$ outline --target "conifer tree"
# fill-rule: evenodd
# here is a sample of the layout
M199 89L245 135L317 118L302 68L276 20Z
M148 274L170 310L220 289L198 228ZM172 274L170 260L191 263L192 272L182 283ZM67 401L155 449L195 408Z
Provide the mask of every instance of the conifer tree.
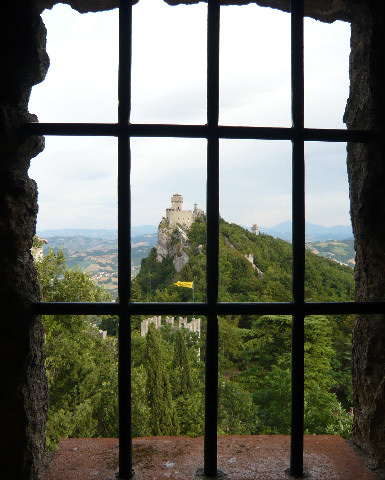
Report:
M147 399L150 410L150 427L152 435L177 435L179 430L177 417L172 399L169 377L162 357L161 341L159 333L155 329L154 325L150 325L146 338L146 346L147 360L146 364L147 370L147 383L146 387Z
M192 385L190 366L189 364L186 345L185 338L181 330L177 330L175 340L173 360L172 364L173 370L173 386L174 396L177 397L182 395L184 396L191 393Z

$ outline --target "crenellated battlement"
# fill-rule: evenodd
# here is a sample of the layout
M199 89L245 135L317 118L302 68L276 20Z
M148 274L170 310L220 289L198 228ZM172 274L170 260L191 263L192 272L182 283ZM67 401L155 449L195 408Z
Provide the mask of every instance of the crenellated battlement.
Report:
M183 210L183 196L179 194L174 194L171 198L171 207L166 209L166 217L170 225L175 225L179 224L186 228L189 229L196 218L204 216L204 211L198 208L196 203L194 206L194 210Z
M186 316L185 318L182 317L178 317L178 324L174 326L175 318L166 316L165 323L170 325L176 329L180 329L184 328L194 333L198 333L199 338L201 334L201 318L193 318L189 323ZM154 324L156 329L162 328L162 316L154 316L142 321L141 324L141 336L143 337L147 335L150 324Z

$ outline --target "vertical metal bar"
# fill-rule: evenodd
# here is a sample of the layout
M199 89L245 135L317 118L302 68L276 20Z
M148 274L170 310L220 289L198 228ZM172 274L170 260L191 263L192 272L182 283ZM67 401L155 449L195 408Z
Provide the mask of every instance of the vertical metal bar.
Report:
M205 430L204 453L204 472L207 477L215 477L217 473L217 428L218 406L218 323L217 314L218 280L219 242L219 141L218 134L219 98L219 47L220 7L219 0L208 0L207 60L207 123L209 128L207 157L207 300L209 307L209 312L207 320L205 392Z
M292 476L299 477L303 476L303 441L304 419L304 286L305 264L305 169L304 158L304 142L303 138L304 126L304 50L303 27L303 0L291 0L291 64L292 92L292 119L295 136L292 142L292 194L293 236L292 240L293 252L293 300L297 308L297 313L293 316L292 327L292 358L291 433L290 472Z
M131 291L131 231L130 186L130 168L131 162L129 138L126 129L122 128L119 133L118 144L118 282L118 287L120 307L119 336L119 365L118 369L119 381L119 478L126 480L132 477L132 441L131 434L132 430L131 415L131 328L129 310L129 306ZM119 15L119 83L118 87L119 105L118 115L119 125L123 127L129 124L131 101L131 49L132 27L132 9L131 0L121 0Z

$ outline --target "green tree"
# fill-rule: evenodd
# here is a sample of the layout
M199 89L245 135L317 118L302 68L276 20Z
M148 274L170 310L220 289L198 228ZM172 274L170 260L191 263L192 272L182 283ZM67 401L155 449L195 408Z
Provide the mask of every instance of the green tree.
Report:
M115 338L101 339L98 334L98 324L103 318L84 316L55 315L42 317L46 335L45 361L49 387L49 408L46 432L48 448L54 449L59 440L64 437L117 436L117 346ZM56 252L50 249L47 255L36 264L43 301L111 301L110 297L103 288L96 286L88 275L78 270L67 270L64 252L60 250Z
M252 395L235 382L227 381L222 381L219 387L218 430L220 434L234 435L251 434L256 433L258 423L257 408L253 402Z
M56 252L53 249L49 248L48 254L44 256L41 261L36 262L36 266L41 293L42 300L47 302L52 301L57 301L57 288L66 269L66 259L63 249Z
M146 347L147 359L146 363L147 377L147 383L146 387L147 399L150 411L150 420L149 422L152 435L177 435L179 430L178 421L172 397L169 379L163 359L160 336L153 325L150 325L146 338Z
M284 369L274 365L271 370L266 376L263 381L263 387L260 387L253 395L253 400L258 407L258 411L260 423L259 430L259 434L289 434L290 430L291 412L290 408L291 390L291 374L290 369Z
M174 398L182 395L183 396L188 395L192 389L192 383L189 360L188 359L186 343L183 333L178 329L175 336L174 353L172 363L172 371L171 380Z
M252 337L247 343L248 357L256 362L251 369L251 374L245 372L240 378L247 386L253 382L256 386L253 396L254 401L259 408L260 432L267 434L274 433L287 434L290 430L290 400L291 382L290 333L291 317L270 317L266 316L254 320L250 333ZM335 383L332 364L335 358L335 352L332 346L332 326L329 317L313 316L305 318L305 343L304 347L305 361L305 433L318 434L332 431L346 435L349 422L340 422L334 412L339 411L341 406L333 390Z

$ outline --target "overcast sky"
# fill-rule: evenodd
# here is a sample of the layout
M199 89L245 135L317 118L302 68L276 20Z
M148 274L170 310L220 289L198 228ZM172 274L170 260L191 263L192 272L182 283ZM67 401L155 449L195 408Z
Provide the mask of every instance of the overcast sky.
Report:
M175 123L206 124L206 34L207 4L171 7L158 0L142 0L134 7L133 30L132 123ZM48 33L47 48L52 62L45 81L33 88L29 109L43 122L117 122L118 11L80 15L67 6L58 5L42 14ZM275 10L248 5L221 8L220 93L220 124L290 127L290 16ZM39 194L38 230L53 228L117 228L117 142L116 138L48 137L45 151L32 161L29 175L38 182ZM226 220L248 226L254 223L267 227L291 219L291 142L223 140L220 145L220 213ZM132 225L158 224L175 192L183 195L185 209L192 209L194 203L205 210L206 168L206 141L197 139L132 139ZM330 25L305 19L305 126L310 127L345 128L342 119L349 88L348 67L350 25L341 21ZM326 226L350 224L345 144L306 143L306 220Z

